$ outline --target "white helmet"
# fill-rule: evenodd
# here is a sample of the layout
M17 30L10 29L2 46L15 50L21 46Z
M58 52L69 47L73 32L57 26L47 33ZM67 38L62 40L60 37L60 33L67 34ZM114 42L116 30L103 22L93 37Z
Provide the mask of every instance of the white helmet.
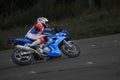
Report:
M48 21L48 19L44 17L40 17L37 19L37 23L42 23L46 24Z

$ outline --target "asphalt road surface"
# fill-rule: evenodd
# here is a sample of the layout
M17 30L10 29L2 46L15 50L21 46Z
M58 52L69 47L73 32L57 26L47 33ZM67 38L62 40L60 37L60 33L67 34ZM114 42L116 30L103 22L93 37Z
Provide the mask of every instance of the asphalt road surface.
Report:
M69 58L65 56L58 58L53 59L43 62L44 61L35 62L30 65L24 66L19 66L15 64L11 61L10 56L12 52L12 50L2 51L0 51L0 80L120 80L120 34L116 34L114 35L106 36L94 38L84 39L79 40L75 41L78 44L81 49L81 54L79 57L73 58Z

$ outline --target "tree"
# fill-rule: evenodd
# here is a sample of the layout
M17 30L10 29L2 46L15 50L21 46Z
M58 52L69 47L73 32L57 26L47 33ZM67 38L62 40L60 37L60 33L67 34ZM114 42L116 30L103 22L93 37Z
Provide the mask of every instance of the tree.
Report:
M102 5L102 4L101 0L94 0L95 2L95 7L97 7L97 9L100 9Z
M94 0L88 0L88 3L89 9L93 9L95 5L95 4Z
M15 6L16 8L15 4L15 0L11 0L10 7L10 12L11 16L13 16L15 12Z
M88 5L90 9L96 8L99 9L101 8L101 0L88 0Z

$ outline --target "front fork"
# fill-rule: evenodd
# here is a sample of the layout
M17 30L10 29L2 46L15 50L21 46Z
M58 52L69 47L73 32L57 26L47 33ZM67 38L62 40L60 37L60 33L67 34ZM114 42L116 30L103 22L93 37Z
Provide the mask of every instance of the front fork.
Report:
M72 47L72 45L70 43L73 41L69 41L63 40L63 43L70 47Z

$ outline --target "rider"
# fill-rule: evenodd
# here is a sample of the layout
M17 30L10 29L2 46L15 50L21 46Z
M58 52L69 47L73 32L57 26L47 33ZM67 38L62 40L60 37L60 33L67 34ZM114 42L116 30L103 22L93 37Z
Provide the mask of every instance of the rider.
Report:
M49 27L45 24L48 22L48 19L44 17L40 17L37 19L37 23L30 29L26 35L26 38L28 38L34 41L31 45L30 43L30 46L35 46L39 44L44 43L47 41L47 36L42 33L47 32L49 32L55 30L54 28L47 28Z

